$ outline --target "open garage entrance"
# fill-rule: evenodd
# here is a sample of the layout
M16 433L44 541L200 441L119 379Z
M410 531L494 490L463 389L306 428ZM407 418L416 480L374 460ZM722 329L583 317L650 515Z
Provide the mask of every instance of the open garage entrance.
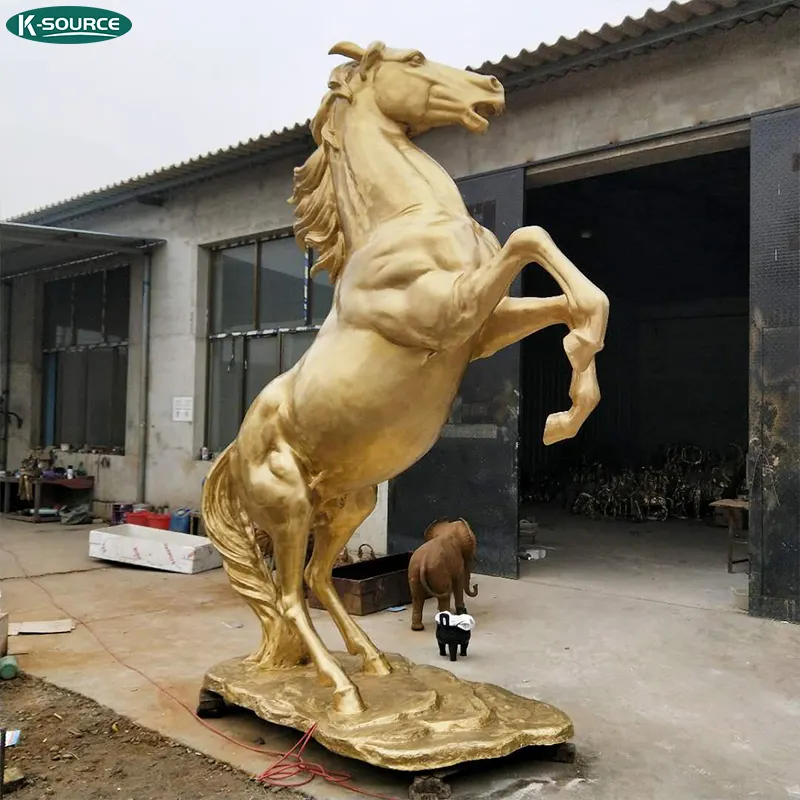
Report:
M745 492L745 454L748 437L750 166L748 147L527 190L525 223L543 225L568 256L610 296L611 313L605 349L597 359L603 401L575 439L546 448L540 441L547 414L568 408L570 369L561 347L564 327L546 329L522 344L520 443L521 546L545 558L521 563L520 577L700 606L732 606L732 586L745 590L747 562L733 567L739 574L728 575L728 532L709 502ZM545 295L558 293L553 282L541 268L530 266L523 275L523 294ZM739 548L735 558L747 557L746 548Z

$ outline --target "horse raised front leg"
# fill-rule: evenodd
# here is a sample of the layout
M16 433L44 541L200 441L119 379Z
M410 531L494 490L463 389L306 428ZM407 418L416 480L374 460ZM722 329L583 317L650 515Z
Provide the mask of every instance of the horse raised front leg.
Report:
M595 356L603 348L609 313L608 297L584 275L560 250L546 231L536 225L515 231L515 247L525 254L529 253L531 260L541 265L559 284L567 298L571 321L570 330L562 344L573 368L573 374L569 393L573 405L568 411L551 414L546 421L543 440L547 445L575 436L583 423L600 401L600 392L596 371Z
M512 234L506 245L532 262L540 264L557 282L567 298L572 330L565 338L564 347L573 368L577 373L585 372L597 353L603 348L608 319L609 305L607 296L584 275L559 249L545 230L537 225L519 229Z
M609 304L606 295L582 274L556 246L548 234L540 227L533 226L516 230L494 258L480 269L463 277L458 288L457 300L461 306L485 315L484 337L496 333L495 343L502 347L515 341L514 336L525 335L523 326L544 327L547 320L541 318L542 306L537 307L534 299L535 314L525 322L520 322L525 314L508 311L500 307L511 298L504 298L511 283L525 265L532 262L540 263L559 284L565 294L570 331L564 339L564 348L573 368L573 377L569 393L574 403L569 411L550 415L546 423L543 441L548 445L575 435L600 399L594 359L603 346L608 317ZM555 312L555 308L545 305L546 313ZM495 324L492 320L495 311L500 311ZM513 302L506 307L513 310ZM544 300L555 304L555 299Z
M505 297L499 303L485 325L478 339L472 360L487 358L502 349L521 340L530 335L552 325L559 324L571 325L567 296L561 295L557 297L540 298L536 297Z
M332 571L336 557L352 536L357 527L367 518L376 505L377 487L370 487L345 498L341 502L324 509L323 521L314 526L314 551L305 572L307 583L330 614L343 638L349 653L362 655L364 659L364 672L375 675L387 675L392 671L388 661L348 613L332 582Z

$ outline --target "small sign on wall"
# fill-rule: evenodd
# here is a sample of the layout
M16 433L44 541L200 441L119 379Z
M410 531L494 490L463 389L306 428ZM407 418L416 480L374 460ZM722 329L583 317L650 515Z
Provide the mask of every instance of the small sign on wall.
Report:
M193 422L193 397L176 396L172 398L172 422Z

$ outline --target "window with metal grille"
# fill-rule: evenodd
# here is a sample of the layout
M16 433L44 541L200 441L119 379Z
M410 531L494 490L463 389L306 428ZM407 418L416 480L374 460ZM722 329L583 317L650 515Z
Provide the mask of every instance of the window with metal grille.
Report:
M119 453L124 452L126 421L130 287L130 271L128 265L89 272L46 282L44 290L42 385L42 446L69 445L72 450L84 449Z
M254 399L270 381L296 364L309 347L332 305L333 288L324 272L311 279L310 272L313 256L310 251L303 253L289 234L282 234L213 250L211 263L209 315L208 382L206 442L210 452L219 452L235 438L244 415Z

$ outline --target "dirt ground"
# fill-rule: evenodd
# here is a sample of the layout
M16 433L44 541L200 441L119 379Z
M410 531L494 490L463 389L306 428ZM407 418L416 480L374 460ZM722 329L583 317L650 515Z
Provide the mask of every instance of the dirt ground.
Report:
M15 800L40 800L51 797L61 800L225 800L239 800L290 800L304 796L295 792L271 790L255 782L250 776L141 727L90 700L29 676L22 675L11 681L0 681L0 723L7 728L22 730L19 744L6 749L6 767L18 767L26 777L24 784L8 795Z

